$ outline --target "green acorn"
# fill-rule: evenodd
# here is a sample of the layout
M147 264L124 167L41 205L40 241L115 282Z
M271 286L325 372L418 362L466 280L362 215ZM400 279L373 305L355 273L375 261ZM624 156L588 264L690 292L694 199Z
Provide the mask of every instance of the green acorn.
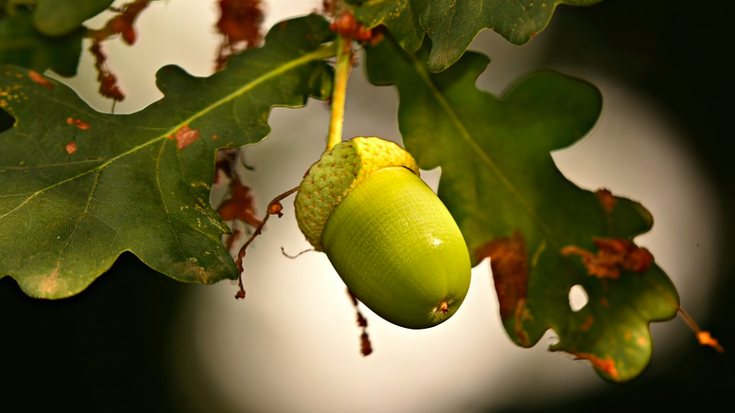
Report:
M432 327L444 321L454 314L466 296L470 281L470 258L463 236L447 209L430 188L420 179L418 166L410 154L392 142L374 137L358 137L339 144L323 154L320 160L310 167L300 186L295 201L296 216L300 229L316 250L325 252L339 275L353 294L376 314L397 325L415 329Z

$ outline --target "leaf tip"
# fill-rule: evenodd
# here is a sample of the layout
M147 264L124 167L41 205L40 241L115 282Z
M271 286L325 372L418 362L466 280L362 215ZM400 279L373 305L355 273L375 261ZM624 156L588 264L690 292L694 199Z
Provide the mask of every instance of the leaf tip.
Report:
M617 200L610 190L603 188L599 188L595 193L601 205L607 214L611 214L617 204Z

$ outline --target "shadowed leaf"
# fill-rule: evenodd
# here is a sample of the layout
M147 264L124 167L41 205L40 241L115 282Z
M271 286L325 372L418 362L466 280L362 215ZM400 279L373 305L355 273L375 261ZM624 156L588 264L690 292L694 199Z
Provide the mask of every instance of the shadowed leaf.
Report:
M529 348L551 327L558 335L560 341L551 347L589 361L603 378L621 383L639 375L651 360L651 338L648 323L673 318L678 310L678 294L669 279L644 251L628 241L651 228L653 217L638 203L600 191L596 193L580 189L564 177L556 167L549 152L572 145L593 127L601 110L601 93L588 83L546 71L523 77L499 97L477 89L474 82L489 62L486 56L470 52L445 72L433 75L425 63L431 46L426 44L417 55L409 54L388 37L380 45L367 50L367 71L373 84L397 86L400 98L399 125L406 149L412 153L422 169L443 168L438 193L451 212L466 239L475 266L489 256L504 325L512 341ZM589 302L576 312L569 305L570 289L579 284L589 296ZM581 256L604 260L606 274L618 274L617 278L591 275Z
M114 0L35 0L36 4L33 16L33 21L36 28L43 34L47 36L59 36L67 34L81 27L84 21L98 14L106 9L112 4Z
M18 65L41 72L49 68L64 76L73 76L76 72L82 46L82 40L85 30L80 28L62 36L52 37L42 35L33 25L32 16L29 12L19 10L12 15L0 17L0 64L5 63Z
M370 28L383 24L388 27L401 46L409 52L415 52L420 46L425 32L434 44L428 57L428 64L432 72L441 72L458 60L478 33L487 28L495 31L512 43L519 45L527 43L532 37L546 27L556 7L561 4L583 6L597 3L602 0L496 0L474 1L440 0L365 0L355 11L356 17Z
M157 83L165 97L138 113L124 116L105 115L92 110L67 87L28 70L5 66L0 67L0 105L16 119L12 128L0 134L0 270L0 277L11 276L30 297L61 298L79 293L110 266L123 251L131 251L150 267L179 281L209 283L238 277L236 266L220 239L229 229L208 203L212 180L217 149L256 143L269 133L268 116L272 106L303 107L308 96L326 98L331 88L329 66L322 60L334 54L331 46L322 46L331 36L326 20L316 15L279 23L267 35L264 48L250 50L231 59L227 69L208 78L194 78L175 66L162 67L157 74Z

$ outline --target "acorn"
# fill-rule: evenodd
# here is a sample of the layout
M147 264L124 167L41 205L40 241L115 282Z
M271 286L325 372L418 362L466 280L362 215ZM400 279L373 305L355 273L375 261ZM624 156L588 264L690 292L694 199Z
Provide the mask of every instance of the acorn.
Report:
M324 252L352 294L375 313L391 323L411 329L429 328L443 322L453 315L463 301L469 288L471 264L468 249L459 228L446 208L433 191L420 179L418 166L412 156L395 143L375 137L357 137L341 143L323 154L320 160L311 166L300 186L294 203L299 227L315 250Z

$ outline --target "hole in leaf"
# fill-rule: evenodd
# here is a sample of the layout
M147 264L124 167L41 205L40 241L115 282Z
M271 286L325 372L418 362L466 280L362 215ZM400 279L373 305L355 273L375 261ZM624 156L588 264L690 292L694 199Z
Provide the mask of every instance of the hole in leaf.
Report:
M577 285L572 286L569 292L569 301L571 309L576 312L582 309L589 301L588 296L585 290L582 286L577 284Z
M1 132L13 126L15 119L10 115L6 112L4 110L0 109L0 132Z

